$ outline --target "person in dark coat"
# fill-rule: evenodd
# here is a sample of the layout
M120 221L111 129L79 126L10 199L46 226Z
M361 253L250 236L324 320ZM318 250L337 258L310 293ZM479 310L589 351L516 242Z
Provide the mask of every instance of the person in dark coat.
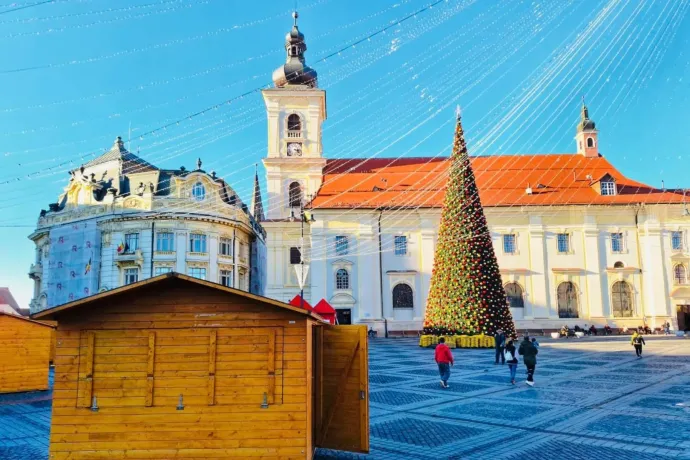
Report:
M499 358L502 364L505 364L504 350L506 342L506 337L502 330L498 329L495 336L495 364L499 364Z
M510 373L511 382L514 386L518 362L517 355L517 351L515 346L513 340L509 340L506 345L504 354L509 367Z
M530 340L528 336L525 336L524 340L521 343L518 350L518 353L523 356L523 361L526 367L527 371L527 379L526 384L533 387L534 383L533 377L535 370L537 361L535 356L538 354L538 350Z

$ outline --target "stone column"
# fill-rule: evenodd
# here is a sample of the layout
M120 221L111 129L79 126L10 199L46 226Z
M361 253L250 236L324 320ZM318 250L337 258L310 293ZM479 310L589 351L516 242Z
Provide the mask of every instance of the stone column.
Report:
M554 313L551 300L548 267L546 259L545 236L541 217L537 216L530 216L529 233L529 248L528 248L530 260L531 274L531 291L532 315L534 319L544 319L552 317Z
M176 231L175 234L176 259L176 263L175 270L176 272L186 274L186 252L188 244L188 235L186 231Z
M437 236L435 222L430 219L422 219L421 224L421 246L420 250L421 254L421 288L420 297L421 305L415 306L415 317L419 317L424 318L426 305L430 288L430 284L435 254L435 241Z
M583 248L584 252L586 289L587 295L585 299L587 303L590 321L597 319L605 322L605 318L610 317L610 309L605 307L608 296L604 296L607 276L606 269L606 246L600 244L600 233L594 216L585 216L585 223L583 229Z
M640 297L641 305L635 305L637 316L647 316L649 326L656 325L656 316L665 317L671 316L671 306L669 300L669 288L664 262L664 252L661 228L658 220L651 218L644 223L644 231L640 237L642 269L641 273L644 292L644 296Z

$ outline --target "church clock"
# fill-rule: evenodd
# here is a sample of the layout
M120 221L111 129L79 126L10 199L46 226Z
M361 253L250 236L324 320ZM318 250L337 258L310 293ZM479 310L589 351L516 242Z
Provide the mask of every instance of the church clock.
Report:
M287 155L293 157L298 157L302 156L302 147L301 143L296 142L292 142L287 144Z

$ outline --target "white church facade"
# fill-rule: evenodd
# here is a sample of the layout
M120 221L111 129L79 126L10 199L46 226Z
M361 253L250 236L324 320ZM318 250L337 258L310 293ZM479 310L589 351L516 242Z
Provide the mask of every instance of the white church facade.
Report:
M668 320L674 328L690 328L690 285L688 281L690 216L683 191L658 189L625 177L598 151L598 130L584 105L576 133L576 153L474 157L472 163L508 298L518 329L545 329L588 324L617 327L648 325L657 328ZM268 115L268 148L265 160L268 202L265 221L267 253L266 296L287 302L301 291L294 266L303 262L310 268L303 287L306 300L313 304L324 298L337 309L340 322L365 323L379 331L416 331L421 329L432 270L448 165L448 158L353 159L327 159L327 147L322 142L322 127L326 119L326 91L318 88L316 72L305 64L306 43L296 23L286 38L287 63L274 72L275 87L262 91ZM302 209L310 219L300 219Z

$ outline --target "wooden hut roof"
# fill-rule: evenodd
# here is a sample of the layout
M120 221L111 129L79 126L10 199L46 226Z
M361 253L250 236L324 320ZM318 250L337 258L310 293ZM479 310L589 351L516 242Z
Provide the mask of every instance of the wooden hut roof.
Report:
M289 310L297 314L309 317L322 322L324 321L320 316L312 312L276 300L228 287L175 272L170 272L165 274L107 291L33 314L31 318L51 320L54 319L61 313L65 311L83 307L90 305L103 299L108 298L140 289L148 286L170 282L171 279L178 280L177 282L189 283L207 287L223 292L236 295L270 305L280 309Z
M46 323L40 321L36 321L32 319L18 315L11 314L4 312L0 312L0 317L7 317L35 324L37 325L46 327L55 328L55 326L50 324L46 324Z

